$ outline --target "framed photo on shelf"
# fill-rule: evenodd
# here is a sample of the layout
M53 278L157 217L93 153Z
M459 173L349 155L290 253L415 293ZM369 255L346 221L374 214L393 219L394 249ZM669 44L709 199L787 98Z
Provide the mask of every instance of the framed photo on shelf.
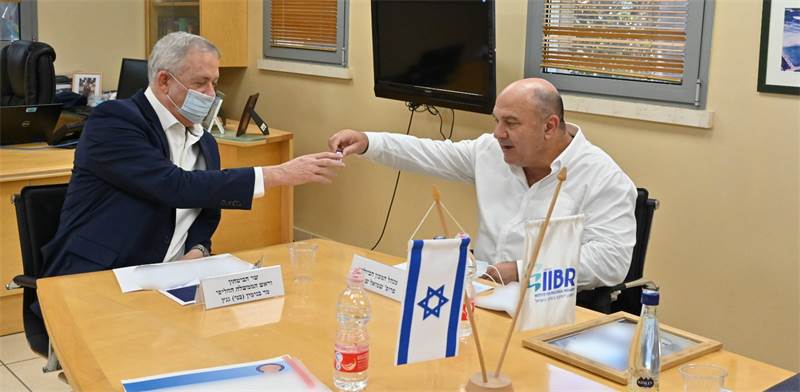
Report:
M98 96L102 95L102 77L100 73L74 73L72 80L72 91L84 96L88 99L94 96Z
M628 361L630 348L639 318L624 312L618 312L592 320L563 327L538 335L524 339L523 346L552 357L623 385L627 385ZM721 343L675 328L660 324L661 340L661 370L663 371L722 348Z
M758 84L757 91L764 92L800 95L800 0L763 0L760 53L759 58Z

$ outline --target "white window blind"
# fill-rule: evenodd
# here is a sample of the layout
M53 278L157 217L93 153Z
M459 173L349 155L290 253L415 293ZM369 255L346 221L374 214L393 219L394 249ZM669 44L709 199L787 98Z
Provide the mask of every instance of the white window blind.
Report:
M348 0L264 0L264 57L270 59L287 60L343 66L347 64L346 46L347 38L347 20Z
M528 0L525 69L525 76L544 78L553 83L560 91L620 98L626 100L644 100L661 102L703 109L705 105L715 0Z
M689 5L688 0L545 0L543 14L543 35L541 49L541 69L545 73L580 75L584 76L681 84L686 60L687 24Z
M271 21L271 34L270 45L275 47L298 48L326 51L337 51L337 0L272 0Z

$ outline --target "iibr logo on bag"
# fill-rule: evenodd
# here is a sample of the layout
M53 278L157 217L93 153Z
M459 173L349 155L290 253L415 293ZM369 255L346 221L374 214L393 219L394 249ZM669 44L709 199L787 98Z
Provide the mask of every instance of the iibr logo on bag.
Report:
M529 288L533 288L534 292L546 292L558 289L564 289L572 287L575 287L576 270L569 266L568 268L559 268L546 270L542 272L533 273L530 278L528 286Z

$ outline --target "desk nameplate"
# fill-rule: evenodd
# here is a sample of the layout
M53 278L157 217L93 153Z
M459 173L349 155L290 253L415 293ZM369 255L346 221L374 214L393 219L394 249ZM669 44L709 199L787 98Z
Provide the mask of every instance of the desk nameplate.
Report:
M277 265L219 276L201 280L197 294L197 299L203 303L206 310L221 307L284 295L284 288L281 267Z
M361 268L364 273L365 280L364 285L365 289L387 297L399 302L403 297L406 278L406 272L398 268L375 261L358 255L354 255L351 264L351 268Z

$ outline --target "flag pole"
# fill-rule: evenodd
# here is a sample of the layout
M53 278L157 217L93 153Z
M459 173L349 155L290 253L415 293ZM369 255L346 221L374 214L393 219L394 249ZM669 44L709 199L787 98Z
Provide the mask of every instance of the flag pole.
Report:
M487 373L483 354L473 310L467 290L464 291L465 306L475 342L481 369L481 374L483 382L487 384L488 380ZM445 220L441 198L438 188L434 184L433 189L433 198L436 205L439 218L445 236L449 238L450 234ZM477 268L473 254L467 250L467 254L473 265ZM460 227L457 221L456 225ZM455 220L451 215L451 219Z
M563 182L566 180L567 172L565 166L559 172L557 177L558 181L549 206L545 219L540 228L531 258L528 262L524 275L519 276L520 290L520 294L513 318L503 347L495 373L495 377L499 377L509 344L521 311L528 285L528 280L537 261L539 252L544 239L545 234L550 222L551 216Z

